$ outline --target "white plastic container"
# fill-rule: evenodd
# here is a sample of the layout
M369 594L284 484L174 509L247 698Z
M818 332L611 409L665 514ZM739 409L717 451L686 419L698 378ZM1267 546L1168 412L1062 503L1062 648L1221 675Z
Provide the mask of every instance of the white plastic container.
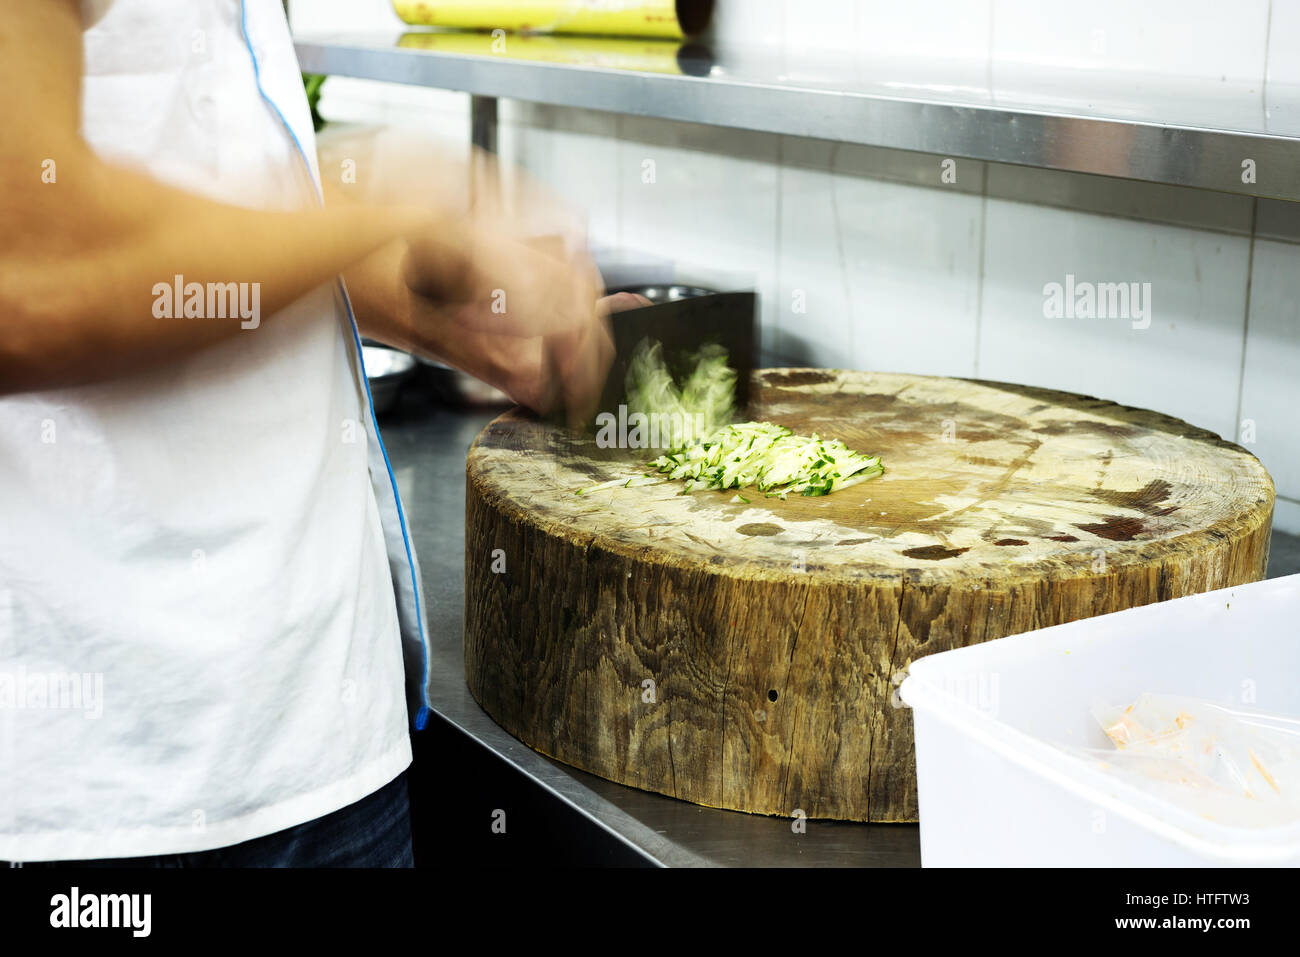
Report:
M1194 697L1250 710L1300 716L1300 574L1156 604L1009 637L920 659L913 663L899 693L914 714L923 866L1300 866L1300 823L1260 828L1224 825L1164 800L1055 745L1095 748L1112 747L1089 711L1098 698L1122 704L1146 692Z

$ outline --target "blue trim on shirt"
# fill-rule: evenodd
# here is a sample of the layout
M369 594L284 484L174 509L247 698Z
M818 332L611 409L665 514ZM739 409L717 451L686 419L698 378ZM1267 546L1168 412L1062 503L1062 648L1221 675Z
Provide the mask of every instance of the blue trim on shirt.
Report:
M357 359L362 369L362 381L377 442L388 473L401 528L411 579L421 646L422 670L420 693L420 706L414 719L415 730L422 730L426 727L431 711L427 695L429 661L420 588L414 572L415 565L404 513L395 476L378 428L373 406L373 400L364 368L361 339L348 293L340 276L336 281L350 322ZM325 200L319 186L311 174L311 165L298 137L278 106L268 95L262 85L259 63L248 36L245 1L241 0L240 7L241 33L253 66L256 86L261 97L273 111L281 124L292 140L298 154L305 164L318 201L322 206Z

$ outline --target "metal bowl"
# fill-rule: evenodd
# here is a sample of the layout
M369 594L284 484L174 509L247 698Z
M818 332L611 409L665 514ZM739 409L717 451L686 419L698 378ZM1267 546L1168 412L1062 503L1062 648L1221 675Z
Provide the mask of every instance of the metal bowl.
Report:
M624 286L608 290L607 293L629 292L643 296L653 304L715 294L715 290L680 284L649 284Z
M405 352L382 345L367 342L363 344L362 358L369 385L373 407L376 415L386 412L392 408L398 400L402 388L415 372L416 360Z

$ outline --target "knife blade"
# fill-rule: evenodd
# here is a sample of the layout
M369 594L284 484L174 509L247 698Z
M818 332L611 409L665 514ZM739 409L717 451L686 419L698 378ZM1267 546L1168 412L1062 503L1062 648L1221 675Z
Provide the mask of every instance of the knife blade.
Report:
M716 344L727 350L728 365L737 372L735 404L738 414L743 416L750 397L750 377L755 366L758 341L756 327L757 295L752 292L709 293L612 313L610 321L615 353L597 411L617 414L619 405L626 402L626 374L634 352L643 339L661 343L663 357L675 380L681 383L690 371L691 357L705 345Z

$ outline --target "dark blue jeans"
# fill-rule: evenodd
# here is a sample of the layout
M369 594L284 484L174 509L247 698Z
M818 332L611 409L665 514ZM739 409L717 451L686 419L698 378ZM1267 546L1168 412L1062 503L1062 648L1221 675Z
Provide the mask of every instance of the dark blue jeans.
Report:
M27 863L23 867L122 868L221 867L326 867L393 868L414 867L407 776L405 771L392 782L358 802L320 818L272 834L235 845L206 851L146 857Z

